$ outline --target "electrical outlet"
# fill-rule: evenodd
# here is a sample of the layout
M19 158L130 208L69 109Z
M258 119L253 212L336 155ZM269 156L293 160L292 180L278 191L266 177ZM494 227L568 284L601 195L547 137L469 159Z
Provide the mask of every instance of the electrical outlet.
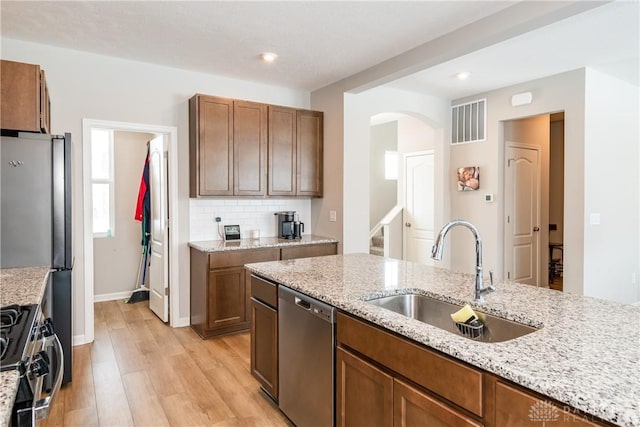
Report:
M216 218L215 216L215 221L216 223L220 223L222 221L221 217L217 216Z
M336 211L333 211L333 210L329 212L329 218L330 222L336 222L337 220L337 215Z

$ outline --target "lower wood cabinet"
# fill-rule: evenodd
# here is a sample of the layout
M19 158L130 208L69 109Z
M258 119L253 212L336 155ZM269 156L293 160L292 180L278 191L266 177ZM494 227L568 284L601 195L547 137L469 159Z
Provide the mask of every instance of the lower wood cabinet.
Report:
M392 373L388 373L359 357L342 348L338 347L336 351L336 425L340 427L359 426L368 426L391 427L395 426L412 427L482 427L481 423L465 415L442 401L411 385L394 377Z
M191 248L190 266L191 270L190 322L193 329L203 338L249 329L250 325L249 293L244 264L248 263L278 260L280 256L279 249L275 248L208 253Z
M336 350L336 426L341 427L359 426L384 427L393 427L393 377L364 360L339 347Z
M252 313L251 320L251 373L259 382L266 393L276 400L278 399L278 323L277 300L277 286L259 278L251 277L251 309Z
M394 409L394 425L399 426L461 427L481 427L483 424L459 412L436 398L431 396L420 390L400 380L394 379L394 401L393 405Z
M603 425L598 423L592 418L568 406L561 406L513 385L497 380L495 384L495 425L502 427L517 427L525 425L534 425L538 424L550 427L560 426L593 427Z
M319 243L308 245L295 245L290 247L276 248L271 247L252 249L215 252L204 252L191 247L190 268L190 323L192 328L203 338L251 329L254 310L251 301L251 274L244 269L244 264L325 255L337 254L337 243ZM266 312L261 311L261 316Z
M336 387L336 425L340 427L362 426L443 427L523 427L536 425L593 427L613 425L557 402L489 373L427 348L358 318L339 312L337 318Z

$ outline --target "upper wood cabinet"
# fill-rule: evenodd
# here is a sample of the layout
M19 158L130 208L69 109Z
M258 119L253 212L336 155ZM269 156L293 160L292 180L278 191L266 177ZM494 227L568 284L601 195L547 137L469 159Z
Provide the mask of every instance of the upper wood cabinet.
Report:
M268 194L276 196L293 196L296 194L297 174L296 170L297 164L297 128L296 109L274 106L269 106L269 114L268 119L269 123L268 150L269 155L268 178Z
M323 197L323 113L197 94L190 99L190 197L215 196L292 196Z
M322 197L323 193L323 113L315 111L297 110L297 186L296 195L307 196Z
M323 112L300 110L276 106L269 106L269 157L268 194L276 196L302 196L323 197Z
M195 95L189 101L190 125L190 197L243 195L259 196L266 194L267 122L267 105L249 102L203 95Z
M50 133L50 100L44 71L37 65L2 60L0 66L1 83L0 96L1 101L0 128L10 130L46 133Z

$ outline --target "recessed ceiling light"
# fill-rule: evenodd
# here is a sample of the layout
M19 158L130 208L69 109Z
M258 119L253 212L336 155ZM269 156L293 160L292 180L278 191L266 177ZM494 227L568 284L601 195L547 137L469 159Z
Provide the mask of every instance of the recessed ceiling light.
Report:
M260 54L260 57L264 62L271 63L275 61L275 59L279 56L275 53L269 52L265 52Z
M464 80L470 77L471 73L467 71L463 71L456 74L456 78L460 80Z

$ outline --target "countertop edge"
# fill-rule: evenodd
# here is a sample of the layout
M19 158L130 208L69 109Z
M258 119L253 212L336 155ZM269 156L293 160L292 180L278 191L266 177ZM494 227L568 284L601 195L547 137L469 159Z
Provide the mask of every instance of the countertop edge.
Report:
M337 239L320 236L310 235L306 235L301 239L280 239L276 237L266 237L258 239L241 239L237 241L209 240L205 241L192 241L188 242L188 246L199 251L210 253L247 250L267 248L281 248L323 244L340 243Z

